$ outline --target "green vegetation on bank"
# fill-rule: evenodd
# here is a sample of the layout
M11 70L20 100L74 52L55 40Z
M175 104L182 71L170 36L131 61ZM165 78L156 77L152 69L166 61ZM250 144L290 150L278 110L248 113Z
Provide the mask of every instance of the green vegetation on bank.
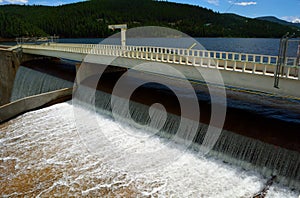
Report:
M272 22L242 17L234 14L221 14L202 7L183 4L172 3L164 1L144 0L91 0L89 1L77 3L54 7L49 6L7 5L0 6L0 37L7 38L12 38L20 36L34 36L57 35L68 38L85 37L106 37L114 33L106 27L110 24L128 23L129 28L140 26L163 26L176 29L195 37L280 37L287 32L294 32L300 35L299 29L296 27L284 25Z

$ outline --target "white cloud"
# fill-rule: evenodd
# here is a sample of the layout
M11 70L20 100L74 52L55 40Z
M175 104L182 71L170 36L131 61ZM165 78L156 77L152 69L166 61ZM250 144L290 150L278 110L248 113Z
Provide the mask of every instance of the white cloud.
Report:
M283 17L282 18L282 19L293 23L300 23L300 17L298 16L285 16Z
M7 2L7 3L16 4L27 4L28 2L28 0L0 0L0 3Z
M229 3L240 6L244 6L257 5L257 2L253 1L251 1L237 2L229 1Z
M41 5L54 6L59 6L67 3L64 2L62 1L38 1L33 4L37 5Z
M292 21L294 23L300 23L300 18L298 18Z
M206 0L207 2L214 5L219 6L219 0Z

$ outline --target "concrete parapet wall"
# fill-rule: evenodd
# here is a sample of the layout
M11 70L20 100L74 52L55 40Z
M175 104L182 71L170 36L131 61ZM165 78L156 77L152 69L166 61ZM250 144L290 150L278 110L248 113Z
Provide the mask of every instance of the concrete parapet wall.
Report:
M217 84L215 77L216 72L220 73L223 79L225 86L233 87L250 90L264 92L281 96L287 96L291 97L300 98L299 86L300 86L300 81L294 79L282 77L279 81L279 89L274 88L274 76L270 75L262 75L248 71L246 72L241 72L205 67L198 66L194 67L192 66L169 63L167 64L175 67L176 69L186 76L186 78L193 80L202 81L206 81L206 83ZM117 58L111 63L107 63L110 65L127 68L131 68L144 62L140 60L125 58ZM144 69L145 72L161 74L166 75L170 75L169 70L153 71L152 67L149 67L149 69ZM109 57L103 56L99 56L101 61L107 64L106 62ZM206 79L202 78L206 76ZM299 72L298 70L295 72Z
M11 103L5 104L7 105L0 106L0 123L7 121L17 116L27 112L33 110L47 106L57 103L66 101L71 99L73 90L72 88L66 88L68 89L63 89L55 91L37 95L29 97L24 98Z

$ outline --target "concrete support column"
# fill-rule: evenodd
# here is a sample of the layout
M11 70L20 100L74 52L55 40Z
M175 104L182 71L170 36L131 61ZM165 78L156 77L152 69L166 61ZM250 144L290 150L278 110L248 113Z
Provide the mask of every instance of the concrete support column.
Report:
M0 106L1 106L10 102L10 100L12 93L16 74L22 62L24 62L39 58L43 58L40 56L33 55L27 54L22 54L22 52L17 49L13 50L5 49L1 49L0 47Z
M16 74L20 64L18 59L15 53L11 51L3 50L0 49L0 106L9 103L12 92L13 87Z

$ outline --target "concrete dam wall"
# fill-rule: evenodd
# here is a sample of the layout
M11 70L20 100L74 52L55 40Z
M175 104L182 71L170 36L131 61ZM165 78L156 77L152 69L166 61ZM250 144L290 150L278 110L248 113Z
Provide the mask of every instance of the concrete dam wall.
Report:
M12 92L15 76L20 64L20 62L15 52L11 51L7 49L0 48L0 98L1 98L0 102L0 106L9 103Z

